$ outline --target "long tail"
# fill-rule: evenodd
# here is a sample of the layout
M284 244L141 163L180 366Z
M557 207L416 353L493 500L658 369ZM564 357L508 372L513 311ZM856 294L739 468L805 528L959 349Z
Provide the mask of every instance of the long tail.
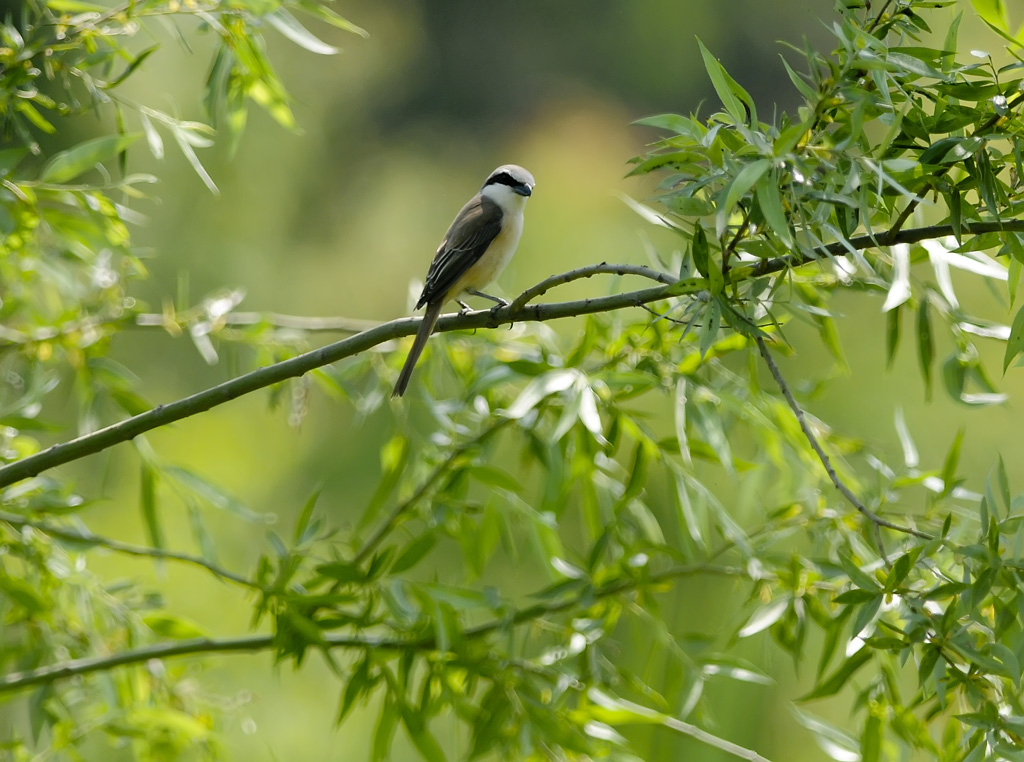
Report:
M401 371L393 391L392 398L400 397L405 393L414 368L432 332L440 314L444 301L439 301L428 303L424 316L404 365Z

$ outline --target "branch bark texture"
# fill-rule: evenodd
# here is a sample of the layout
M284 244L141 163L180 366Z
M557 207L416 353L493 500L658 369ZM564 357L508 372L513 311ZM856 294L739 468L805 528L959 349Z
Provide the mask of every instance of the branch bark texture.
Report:
M407 317L380 324L355 335L276 364L256 370L176 401L163 405L86 435L50 447L38 453L0 467L0 489L50 469L102 451L149 431L206 411L250 393L368 350L387 341L415 334L421 321L420 317ZM640 266L602 263L548 278L525 292L511 304L489 310L442 316L435 330L439 332L497 327L517 322L541 322L642 306L668 297L699 293L710 286L703 277L674 282L671 276ZM953 225L937 225L855 237L845 242L830 243L806 253L797 253L731 269L730 276L735 281L759 277L830 258L845 256L849 251L953 236ZM665 285L596 298L544 304L528 304L529 300L556 286L601 273L632 274L656 280ZM1024 232L1024 219L997 222L964 223L960 229L961 235L976 235L994 232Z

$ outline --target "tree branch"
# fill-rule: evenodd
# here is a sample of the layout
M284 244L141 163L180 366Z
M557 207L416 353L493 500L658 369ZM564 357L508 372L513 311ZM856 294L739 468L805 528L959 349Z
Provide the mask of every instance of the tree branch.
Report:
M250 372L203 391L155 408L83 436L56 445L0 468L0 489L44 471L104 450L149 431L203 412L237 398L342 359L358 354L393 339L415 334L421 321L420 317L407 317L381 324L369 330L267 367ZM634 307L666 297L667 285L647 289L585 300L538 305L508 306L459 314L449 314L441 317L435 330L439 332L496 327L516 322L531 321L539 322Z
M104 450L151 430L198 414L242 396L365 351L390 340L414 334L422 319L418 317L408 317L387 322L355 335L276 364L253 371L203 391L148 411L78 438L54 445L38 453L0 467L0 489L50 469ZM590 299L544 304L524 303L555 286L599 273L640 274L664 282L671 277L646 268L630 265L609 265L602 263L548 278L525 292L511 304L491 309L442 316L435 330L439 332L496 327L516 322L540 322L635 307L682 294L678 283ZM947 224L898 231L893 234L866 235L855 237L844 243L831 243L811 251L761 261L751 266L735 266L730 271L730 280L737 282L847 254L848 246L858 250L944 237L954 234L952 226ZM1024 219L998 222L964 223L960 232L973 235L1002 231L1024 232ZM705 282L700 278L687 279L688 291L698 291Z
M808 442L822 464L834 486L844 497L851 504L877 527L883 527L915 536L924 539L932 539L931 535L911 527L899 525L882 518L867 508L844 482L840 479L833 466L829 457L810 428L803 410L793 395L773 358L762 336L755 337L759 351L787 402L797 419L801 429Z
M274 635L250 635L230 638L195 638L167 643L160 643L114 654L81 658L35 669L10 673L0 679L0 694L78 676L158 659L219 653L253 653L273 650L277 644ZM692 564L670 568L643 579L620 580L593 591L592 596L595 600L666 582L672 579L699 574L710 574L724 576L748 576L743 568L697 564ZM477 639L542 617L560 613L580 604L577 595L562 600L521 609L464 631L463 639ZM328 648L435 651L437 645L434 636L412 639L324 634L322 639Z
M46 534L68 541L101 546L113 551L127 555L180 562L202 567L220 579L261 591L261 586L252 580L227 570L202 558L179 552L130 544L94 534L84 529L73 529L52 524L28 519L0 510L0 521L16 527L30 527Z
M378 321L340 317L311 317L291 315L270 312L266 313L256 312L230 312L212 321L218 325L241 327L264 324L277 328L300 330L306 332L330 332L357 333L374 328L382 324ZM141 313L135 316L135 325L142 327L167 327L168 317L160 313ZM172 322L180 327L191 323L186 314L183 318Z
M808 253L797 253L775 258L762 260L749 269L737 266L731 271L732 278L744 280L798 267L829 257L841 257L849 254L849 249L862 250L879 247L885 247L901 243L911 244L955 235L951 224L943 224L916 228L885 231L876 235L864 235L851 238L846 242L835 242L811 249ZM1024 220L1005 220L1001 221L962 223L961 234L978 235L994 232L1024 232Z

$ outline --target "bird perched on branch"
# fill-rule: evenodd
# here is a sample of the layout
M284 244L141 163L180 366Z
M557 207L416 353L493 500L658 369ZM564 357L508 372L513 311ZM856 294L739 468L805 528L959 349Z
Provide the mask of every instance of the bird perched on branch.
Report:
M433 330L444 304L465 294L479 296L503 305L508 304L504 300L479 291L498 277L514 254L522 233L526 201L531 196L535 183L532 173L519 166L510 164L498 167L489 175L478 194L468 201L455 218L444 237L429 268L423 290L416 304L416 310L426 305L425 313L408 356L395 385L392 397L401 397L406 390L415 365ZM464 310L469 307L459 300Z

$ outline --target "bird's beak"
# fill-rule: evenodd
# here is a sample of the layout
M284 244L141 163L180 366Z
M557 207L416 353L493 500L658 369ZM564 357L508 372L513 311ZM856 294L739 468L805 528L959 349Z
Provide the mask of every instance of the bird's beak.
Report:
M532 187L526 184L522 184L513 187L514 192L518 194L523 196L528 197L532 195Z

